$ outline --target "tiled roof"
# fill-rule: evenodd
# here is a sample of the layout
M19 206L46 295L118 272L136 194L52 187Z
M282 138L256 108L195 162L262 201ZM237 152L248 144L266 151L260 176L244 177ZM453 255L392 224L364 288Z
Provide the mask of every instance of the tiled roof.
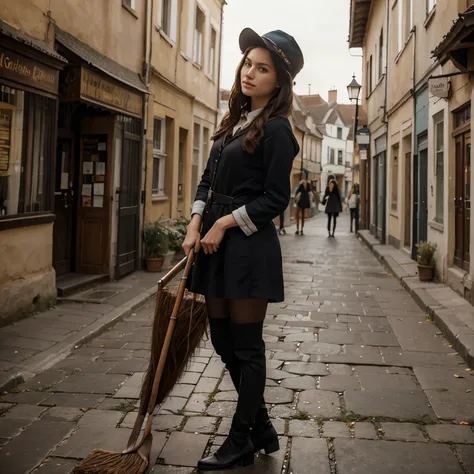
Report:
M49 56L62 62L67 63L67 60L56 52L56 51L45 42L36 38L30 36L14 28L1 20L0 21L0 33L23 44L31 47Z
M56 41L87 63L102 71L117 80L125 84L142 92L148 92L139 75L100 53L70 34L56 27Z
M326 104L326 102L319 94L316 94L312 95L300 95L299 97L304 106L307 107L315 106L319 105Z

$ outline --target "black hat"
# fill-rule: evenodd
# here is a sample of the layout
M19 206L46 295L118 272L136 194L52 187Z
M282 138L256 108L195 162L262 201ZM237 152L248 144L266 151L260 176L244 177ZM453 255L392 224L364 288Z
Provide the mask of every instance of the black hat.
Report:
M241 33L239 39L240 48L243 54L249 47L262 47L271 51L281 58L286 68L290 73L293 79L300 72L304 65L304 60L302 52L299 46L293 37L280 30L275 30L260 36L253 30L249 28L245 28Z

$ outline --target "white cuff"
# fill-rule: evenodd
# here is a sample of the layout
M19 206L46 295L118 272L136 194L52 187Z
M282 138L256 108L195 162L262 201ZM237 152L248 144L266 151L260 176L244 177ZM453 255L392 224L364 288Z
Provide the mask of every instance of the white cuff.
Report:
M194 202L191 213L191 216L195 214L199 214L202 217L206 204L205 202L201 200L198 200Z
M246 236L249 236L259 231L250 218L246 210L246 206L244 205L237 209L232 212L232 214L237 223Z

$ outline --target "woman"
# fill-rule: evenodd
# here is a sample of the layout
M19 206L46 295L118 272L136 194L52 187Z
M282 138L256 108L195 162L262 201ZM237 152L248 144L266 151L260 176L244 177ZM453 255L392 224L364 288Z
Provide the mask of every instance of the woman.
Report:
M303 235L304 224L305 220L305 210L310 208L310 197L309 195L311 190L309 182L304 178L300 183L298 188L296 192L296 221L297 229L295 235ZM300 229L300 221L301 223L301 232Z
M337 218L342 209L341 199L336 179L330 180L324 196L323 205L326 205L325 211L328 217L327 230L328 228L328 237L334 237L334 235L337 223ZM332 230L332 234L331 231L331 220L333 221Z
M229 108L213 138L214 142L206 169L198 188L192 212L192 218L183 247L187 255L199 241L202 249L197 253L188 287L191 291L205 296L210 324L211 341L229 372L238 394L238 401L229 436L215 454L197 463L199 470L220 470L253 463L254 453L262 449L268 454L279 449L278 436L269 418L263 397L266 377L265 345L262 338L263 324L269 302L282 302L284 298L281 249L273 220L287 208L290 197L290 174L294 158L300 150L288 120L292 108L294 78L303 66L303 55L294 38L279 30L260 36L248 27L241 33L239 43L244 56L237 69L235 82L230 95Z
M358 228L359 212L359 199L358 186L355 184L353 184L349 193L347 203L348 201L348 205L350 212L350 232L353 233L353 220L355 220L355 231L357 234L359 227Z

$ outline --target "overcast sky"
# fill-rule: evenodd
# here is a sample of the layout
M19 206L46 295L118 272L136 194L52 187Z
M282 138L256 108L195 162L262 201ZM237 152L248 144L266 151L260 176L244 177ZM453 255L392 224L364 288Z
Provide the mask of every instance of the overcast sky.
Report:
M328 90L335 87L338 91L338 103L349 103L346 86L350 83L354 72L359 83L361 83L361 57L351 57L348 47L349 17L350 0L227 0L228 4L224 7L224 25L221 88L230 89L234 81L235 69L242 57L238 45L238 36L243 28L250 27L260 34L273 30L280 29L295 37L303 52L306 64L296 79L295 93L308 95L308 84L311 84L311 94L319 93L326 101ZM361 49L351 49L352 55L361 55Z

